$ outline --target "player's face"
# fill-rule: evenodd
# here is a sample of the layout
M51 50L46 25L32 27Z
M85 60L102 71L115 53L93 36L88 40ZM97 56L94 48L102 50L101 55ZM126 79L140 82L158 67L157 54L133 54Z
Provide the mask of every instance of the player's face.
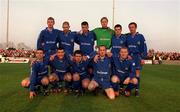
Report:
M56 53L56 54L59 59L63 59L64 57L64 53L65 55L64 50L58 50Z
M82 59L82 55L80 54L75 54L75 56L74 57L76 62L79 63Z
M82 30L83 34L84 33L88 32L89 28L89 26L87 25L83 25L81 26Z
M99 53L100 57L104 57L106 54L106 48L104 46L100 46L102 47L99 47Z
M129 25L129 30L131 34L132 34L136 33L136 29L137 29L135 25L131 24L133 25Z
M122 29L119 27L117 27L113 30L115 30L115 34L117 35L121 35Z
M43 59L44 55L44 54L42 50L37 50L36 53L36 58L39 59Z
M103 28L107 28L108 22L106 19L103 19L101 22L102 29Z
M48 28L53 28L54 24L54 21L52 20L47 20L47 24Z
M68 32L70 28L71 27L67 24L64 24L62 27L64 32Z
M120 57L124 59L126 59L128 56L128 50L126 49L121 49L120 52Z

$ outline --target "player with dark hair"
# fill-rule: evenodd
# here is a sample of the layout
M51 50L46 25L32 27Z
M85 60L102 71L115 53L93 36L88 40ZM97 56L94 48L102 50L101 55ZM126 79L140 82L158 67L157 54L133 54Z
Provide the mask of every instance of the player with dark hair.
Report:
M87 67L92 58L96 55L96 52L93 52L89 55L87 60L83 60L83 55L82 51L78 50L77 49L74 53L74 61L72 61L72 65L73 81L73 87L75 94L75 96L78 96L85 92L85 89L87 89L90 82L90 77L87 72L88 67L87 69Z
M30 96L29 94L30 99L33 99L34 96L36 96L39 88L37 88L41 86L43 87L44 95L48 95L48 86L49 82L48 77L48 62L49 64L48 60L44 59L44 53L43 49L37 49L36 52L36 61L32 64L30 78L28 79L27 77L26 79L22 81L22 86L25 87L29 87L30 91Z
M93 51L94 53L94 43L96 39L96 37L94 33L95 32L89 31L89 27L88 22L84 21L81 23L81 29L82 33L78 33L77 35L77 39L76 43L80 46L80 50L82 51L83 55L87 56L91 54ZM91 76L89 77L93 77L93 61L91 61L88 65L88 74Z
M69 63L67 56L66 58L67 53L66 55L65 52L63 48L58 48L56 52L56 55L52 58L51 58L50 62L54 70L54 74L53 72L49 77L49 80L52 85L52 90L55 92L60 92L62 89L62 83L60 86L60 82L61 84L64 80L65 84L64 92L67 93L70 88L70 84L72 79L72 77L70 69L70 61Z
M122 26L120 24L116 24L118 25L115 25L114 29L115 33L112 37L112 44L111 53L115 56L119 56L119 50L121 47L125 47L126 45L126 36L120 32L122 32Z
M129 52L129 54L132 58L134 60L136 67L136 77L138 80L138 84L136 88L135 95L138 96L139 96L139 92L140 78L140 71L142 68L143 63L144 65L144 59L146 58L147 54L147 48L144 36L136 31L137 29L137 24L135 22L131 22L128 26L130 31L131 32L127 34L127 44Z
M119 56L118 57L114 57L113 55L112 59L113 57L113 76L111 78L113 88L115 92L115 96L119 96L119 84L123 85L127 85L127 87L125 89L125 94L126 96L130 96L131 91L137 84L137 78L135 76L135 72L136 68L135 67L135 62L134 64L133 60L128 59L128 48L126 47L121 47L119 54Z

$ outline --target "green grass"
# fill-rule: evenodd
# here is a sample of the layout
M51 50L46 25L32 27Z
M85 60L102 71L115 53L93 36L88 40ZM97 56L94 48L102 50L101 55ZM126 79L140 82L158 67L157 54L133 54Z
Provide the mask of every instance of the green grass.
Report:
M77 112L81 111L86 112L180 112L180 66L168 65L148 65L144 66L141 77L141 94L139 98L132 96L128 98L121 96L113 101L108 100L105 96L101 94L98 96L94 96L89 93L80 98L76 98L71 95L66 96L61 93L59 94L52 94L46 97L42 96L37 96L32 102L28 98L28 90L21 87L20 84L21 80L26 77L29 71L29 68L27 64L0 64L0 112Z

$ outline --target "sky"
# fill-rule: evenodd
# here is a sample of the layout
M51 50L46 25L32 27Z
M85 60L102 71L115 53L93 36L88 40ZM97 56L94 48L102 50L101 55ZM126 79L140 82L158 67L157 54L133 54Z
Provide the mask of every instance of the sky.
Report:
M56 22L54 27L60 30L62 25L63 21L69 21L72 31L80 31L80 23L83 21L88 21L90 26L90 30L100 26L100 18L104 16L109 17L109 27L113 28L112 27L112 0L10 0L10 5L9 36L9 40L17 44L18 43L23 42L32 48L36 48L36 42L39 34L46 26L46 21L49 16L54 17ZM138 24L138 32L143 34L147 42L148 49L152 48L156 50L165 51L173 51L180 52L180 0L115 0L115 24L121 24L123 27L123 33L128 33L128 24L133 21ZM0 0L0 43L4 43L6 40L6 22L7 4L7 0Z

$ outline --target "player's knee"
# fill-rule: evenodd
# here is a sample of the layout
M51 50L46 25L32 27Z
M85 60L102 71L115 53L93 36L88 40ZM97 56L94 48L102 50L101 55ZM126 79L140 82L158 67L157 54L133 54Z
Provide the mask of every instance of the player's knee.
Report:
M86 80L82 81L82 85L84 89L87 89L90 81L87 79L88 80L84 79Z
M49 82L53 82L59 79L57 78L56 73L55 75L54 73L50 75L49 78Z
M66 73L64 79L69 82L72 80L72 76L71 73Z
M29 79L25 79L21 81L21 86L24 87L29 87L30 83L30 80Z
M79 81L80 79L80 75L78 73L74 73L76 74L73 74L73 81Z
M111 81L114 83L118 83L119 82L119 78L118 77L114 75L113 77L112 75Z
M93 82L89 82L91 83L88 85L88 90L91 91L95 90L95 84Z
M49 77L49 81L52 82L54 82L54 78L51 74Z
M136 85L138 82L137 78L132 78L130 82L131 82L131 83Z
M129 81L127 81L122 84L127 85L129 84Z
M44 77L41 81L42 85L48 85L49 83L49 79L46 77Z

